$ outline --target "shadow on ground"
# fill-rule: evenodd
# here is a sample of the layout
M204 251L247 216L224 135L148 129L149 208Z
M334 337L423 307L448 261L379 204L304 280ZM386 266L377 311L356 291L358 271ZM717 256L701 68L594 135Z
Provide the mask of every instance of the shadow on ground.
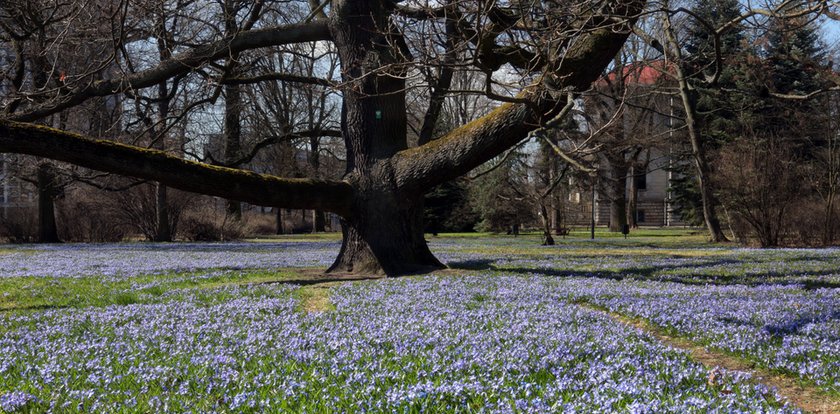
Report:
M645 265L621 269L583 270L530 266L517 266L515 260L512 266L499 265L496 259L479 259L449 262L448 266L452 269L478 271L489 271L529 275L540 275L550 277L588 277L613 280L641 280L664 281L685 284L702 284L721 285L742 284L754 286L767 284L800 285L805 289L840 288L840 281L820 280L823 276L836 275L839 271L828 269L792 272L788 273L770 270L740 275L710 275L698 274L690 269L701 269L719 266L740 266L750 263L746 260L733 258L721 258L699 262L675 263L671 264L663 262L651 265ZM804 257L800 261L828 261L826 257Z

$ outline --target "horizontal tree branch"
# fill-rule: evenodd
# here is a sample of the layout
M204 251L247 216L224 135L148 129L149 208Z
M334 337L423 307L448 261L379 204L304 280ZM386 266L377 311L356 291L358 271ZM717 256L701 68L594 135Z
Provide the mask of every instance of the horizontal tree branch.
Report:
M189 72L207 62L224 58L233 54L247 50L278 45L324 40L330 40L331 36L326 23L322 21L316 21L304 24L293 24L241 32L234 36L197 47L164 61L150 69L113 78L101 80L71 89L65 96L50 100L19 113L10 115L9 119L20 121L34 121L80 104L93 97L111 95L131 90L149 87L178 75Z
M221 80L221 84L249 84L258 83L266 81L274 81L300 83L317 85L329 87L335 86L335 83L327 79L309 76L304 76L279 73L269 73L246 77L237 77L225 78Z
M825 93L836 92L840 92L840 86L833 87L828 87L807 93L801 94L790 94L774 92L769 92L769 95L776 98L788 100L801 100L799 101L809 100L817 96Z
M318 209L332 212L345 216L349 214L354 191L349 183L341 181L284 178L248 171L208 165L182 159L161 151L145 149L104 140L94 140L78 135L38 125L0 120L0 152L25 154L44 157L96 170L160 182L168 186L182 190L246 202L257 205L301 209Z
M329 137L342 138L341 130L309 130L296 132L280 136L274 136L266 138L255 144L248 154L234 161L225 163L220 162L210 157L212 163L219 166L235 168L250 162L258 155L261 150L269 146L283 142L285 142L300 138L310 138Z

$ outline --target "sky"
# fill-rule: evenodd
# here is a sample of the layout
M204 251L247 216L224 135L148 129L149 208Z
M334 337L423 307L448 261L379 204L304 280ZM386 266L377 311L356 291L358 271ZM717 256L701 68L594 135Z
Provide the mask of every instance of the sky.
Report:
M820 25L823 29L823 38L829 48L835 48L840 49L840 22L835 21L826 19L826 21Z

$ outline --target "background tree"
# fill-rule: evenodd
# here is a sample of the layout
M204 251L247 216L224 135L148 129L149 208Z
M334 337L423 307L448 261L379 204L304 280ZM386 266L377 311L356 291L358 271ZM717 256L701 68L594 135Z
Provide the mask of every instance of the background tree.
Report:
M739 133L738 118L750 109L743 107L749 103L730 92L745 85L737 85L741 63L747 58L744 45L746 27L741 23L742 7L739 2L732 0L692 2L690 14L683 19L685 30L682 39L684 58L680 64L682 73L686 78L685 87L689 100L682 100L682 113L694 112L695 137L688 136L688 147L675 152L674 175L671 185L674 202L682 213L683 219L690 223L705 224L713 241L725 240L717 213L716 192L712 185L713 164L714 155L723 143L733 140ZM701 182L707 187L704 200ZM685 103L696 107L686 109ZM694 150L696 140L698 152Z
M513 150L496 161L497 164L491 167L484 174L477 178L472 190L473 207L481 219L477 226L478 231L502 232L517 235L522 225L532 221L535 217L535 207L527 189L532 184L528 181L530 166L527 162L528 155L518 150Z
M666 136L660 134L667 124L670 101L661 91L667 78L662 74L669 69L660 61L637 61L642 51L632 43L614 59L612 71L605 76L588 96L585 105L589 108L588 127L593 130L592 144L599 147L597 152L600 192L609 205L610 231L620 232L628 222L628 217L635 216L628 207L628 192L633 197L634 190L628 187L628 181L632 185L634 180L627 180L635 175L633 168L645 164L645 155L649 149L659 147Z
M476 212L470 199L471 183L463 177L437 186L427 193L424 202L425 207L424 214L424 220L427 232L436 235L441 232L467 232L474 231L479 221L479 216Z

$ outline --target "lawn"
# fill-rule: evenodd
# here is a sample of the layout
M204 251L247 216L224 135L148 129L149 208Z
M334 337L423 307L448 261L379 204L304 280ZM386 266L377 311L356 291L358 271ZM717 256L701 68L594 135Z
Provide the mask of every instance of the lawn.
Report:
M555 246L540 247L538 236L443 235L429 238L433 252L451 268L431 275L349 282L320 282L314 270L327 267L340 246L335 235L302 236L226 244L147 244L3 246L0 259L0 412L318 412L535 412L798 412L800 408L832 412L840 395L840 250L793 249L759 250L704 244L701 235L649 230L627 238L603 237L590 241L587 234L574 232ZM713 358L697 358L692 346Z

